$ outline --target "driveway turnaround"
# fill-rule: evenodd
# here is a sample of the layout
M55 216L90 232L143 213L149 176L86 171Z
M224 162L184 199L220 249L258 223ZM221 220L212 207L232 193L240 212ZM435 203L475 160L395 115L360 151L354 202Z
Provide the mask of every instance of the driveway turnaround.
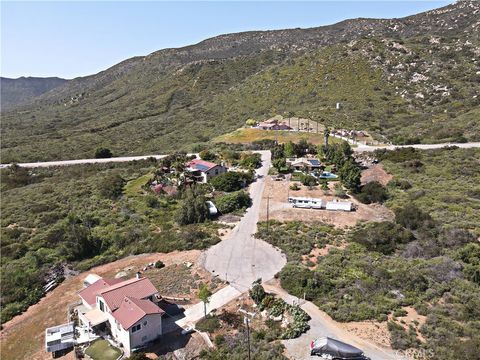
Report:
M232 231L229 238L208 249L204 255L204 267L214 275L228 282L242 293L248 290L253 282L259 278L265 281L272 279L276 273L280 271L286 263L286 256L278 249L259 239L255 239L253 235L256 231L262 196L265 185L265 178L268 174L271 162L271 153L267 151L261 151L262 161L262 167L256 171L257 179L250 187L250 193L253 203L241 220Z

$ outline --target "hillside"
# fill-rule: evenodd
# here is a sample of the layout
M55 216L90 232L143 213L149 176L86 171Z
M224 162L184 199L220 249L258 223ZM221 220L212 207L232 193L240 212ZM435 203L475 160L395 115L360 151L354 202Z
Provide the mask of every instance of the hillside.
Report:
M188 47L162 50L143 57L132 58L95 75L75 79L39 97L35 102L4 114L2 120L2 162L47 160L54 159L92 157L96 148L102 146L110 147L115 155L159 153L174 149L192 150L202 147L212 138L239 128L248 117L260 118L277 114L294 114L319 120L329 126L367 129L374 135L398 143L478 140L480 132L478 117L480 68L478 60L480 54L479 23L480 3L473 1L461 1L443 8L400 19L356 19L318 28L239 33L219 36ZM340 111L333 110L336 102L343 103Z
M43 78L35 77L22 77L15 79L0 77L0 87L1 93L0 97L1 101L1 110L5 111L13 109L17 106L31 102L35 98L67 82L67 80L56 77Z

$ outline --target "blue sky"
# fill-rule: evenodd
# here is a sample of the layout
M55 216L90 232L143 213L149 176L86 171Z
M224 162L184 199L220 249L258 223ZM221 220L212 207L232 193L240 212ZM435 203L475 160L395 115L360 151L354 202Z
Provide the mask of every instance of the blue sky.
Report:
M358 1L291 1L243 2L227 1L205 2L139 2L113 1L95 2L91 1L75 2L1 2L1 75L8 77L31 76L55 76L70 78L96 73L132 56L145 55L163 48L185 46L219 34L252 30L260 30L318 26L334 23L348 18L363 17L385 18L402 17L449 4L454 1Z

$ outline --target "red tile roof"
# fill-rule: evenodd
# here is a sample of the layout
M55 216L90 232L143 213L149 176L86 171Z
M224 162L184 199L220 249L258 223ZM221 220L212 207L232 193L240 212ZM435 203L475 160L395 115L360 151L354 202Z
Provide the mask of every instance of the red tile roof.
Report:
M217 165L217 164L199 159L193 159L186 165L198 170L205 171L207 171L219 165Z
M101 278L89 286L79 291L78 295L87 302L91 306L95 305L96 301L96 295L98 295L100 291L118 283L123 282L123 279L113 279Z
M164 311L151 301L147 300L143 300L127 296L125 296L118 309L113 312L113 315L117 321L121 324L124 329L127 330L137 322L147 315L152 314L158 314L163 315Z
M158 291L148 278L133 278L103 289L99 293L104 299L109 308L112 312L119 308L126 296L141 299L151 296L159 292Z

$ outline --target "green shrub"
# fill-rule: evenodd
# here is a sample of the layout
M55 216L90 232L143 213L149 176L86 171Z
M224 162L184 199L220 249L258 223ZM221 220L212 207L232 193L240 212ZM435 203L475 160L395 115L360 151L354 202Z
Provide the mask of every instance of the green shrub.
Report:
M432 220L431 216L419 209L415 204L409 203L402 208L394 209L395 215L395 221L399 224L408 229L415 230L419 229L419 228L430 224Z
M214 338L214 342L216 346L219 346L225 343L225 336L223 335L218 335Z
M317 185L318 183L317 179L313 176L304 174L302 174L300 178L301 183L305 186L312 187Z
M230 171L225 173L224 173L210 179L209 182L217 191L231 192L240 190L247 184L247 180L244 174L237 172Z
M294 184L290 185L290 190L295 191L301 190L300 189L300 188L297 183L292 183Z
M244 191L239 191L234 193L224 195L215 199L215 203L218 210L223 214L231 213L232 212L250 207L252 203L252 201L248 193Z
M375 203L382 203L388 199L388 193L385 187L376 181L372 181L362 186L360 192L354 195L361 202L366 204Z
M199 155L201 159L207 161L211 161L215 160L217 156L216 155L215 153L207 149L200 152Z
M160 261L155 262L155 268L160 269L165 267L165 265L162 261L158 260Z
M351 235L351 240L364 245L370 251L376 251L385 254L390 254L394 252L398 245L404 244L414 240L413 234L399 225L391 222L380 222L376 223L371 223L362 228L353 231Z
M209 316L209 317L203 318L199 321L197 322L195 326L199 331L212 333L216 330L220 328L220 322L217 316Z
M95 152L95 158L99 159L102 158L111 158L113 155L110 149L106 148L98 148Z
M240 159L239 164L242 168L253 170L261 167L262 162L261 159L261 154L257 153L245 153L243 154L242 154Z

